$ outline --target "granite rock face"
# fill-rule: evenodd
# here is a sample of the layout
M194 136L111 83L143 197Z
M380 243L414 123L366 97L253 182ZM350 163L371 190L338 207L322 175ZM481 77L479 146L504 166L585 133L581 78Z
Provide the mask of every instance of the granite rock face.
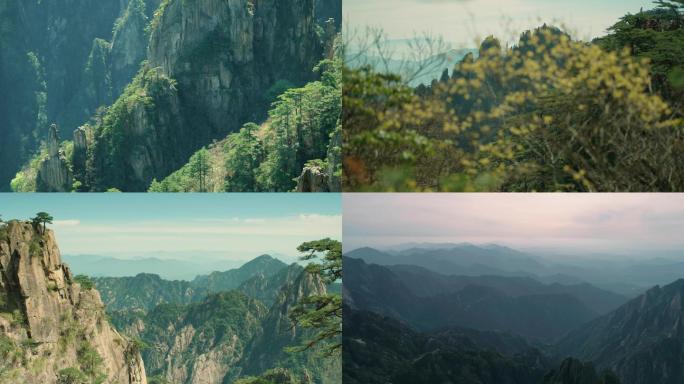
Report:
M99 294L95 289L79 284L74 278L68 266L62 263L60 254L53 232L27 222L11 221L0 230L0 336L5 346L11 346L13 353L0 362L0 382L13 382L11 378L20 378L27 383L57 383L63 369L72 367L87 372L91 367L94 375L103 375L104 383L135 384L146 384L145 370L140 355L135 345L123 337L109 325ZM84 351L97 354L102 363L83 362Z
M310 164L305 166L301 174L298 178L296 192L330 192L329 188L328 175L325 169L317 165L312 165Z
M255 2L248 0L173 0L163 4L153 22L147 54L147 66L139 77L137 94L145 95L143 99L126 103L126 107L110 113L112 122L122 122L95 138L93 189L100 190L113 187L126 191L145 191L154 177L160 180L183 165L196 150L237 130L246 122L264 120L270 103L266 96L268 89L281 79L300 85L314 77L312 69L323 56L323 44L317 34L313 0L266 0Z
M57 126L53 124L49 130L47 142L48 157L43 160L38 171L36 186L38 192L66 192L71 190L73 181L71 170L64 154L60 149L60 146Z

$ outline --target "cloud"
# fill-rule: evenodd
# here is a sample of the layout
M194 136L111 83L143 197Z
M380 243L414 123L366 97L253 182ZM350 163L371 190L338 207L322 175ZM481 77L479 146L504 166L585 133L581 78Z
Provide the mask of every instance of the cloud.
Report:
M69 220L54 220L53 222L53 226L60 227L69 227L78 226L82 223L81 222L80 220L73 219Z
M657 247L661 249L684 248L684 241L680 234L684 221L684 196L651 194L440 194L434 196L421 194L403 194L390 196L370 195L360 198L353 195L344 197L344 229L346 249L366 245L385 245L411 241L467 241L479 243L495 242L518 246L547 246L580 247L596 250L641 250Z
M55 231L63 253L87 253L91 254L124 253L132 254L155 251L159 252L189 250L221 251L230 254L243 256L260 254L266 251L275 250L284 254L296 253L296 247L303 242L327 237L342 239L342 215L308 214L302 214L282 217L264 218L252 218L248 217L191 219L187 221L171 221L151 220L132 223L102 223L92 224L84 222L77 226L71 225L55 225Z

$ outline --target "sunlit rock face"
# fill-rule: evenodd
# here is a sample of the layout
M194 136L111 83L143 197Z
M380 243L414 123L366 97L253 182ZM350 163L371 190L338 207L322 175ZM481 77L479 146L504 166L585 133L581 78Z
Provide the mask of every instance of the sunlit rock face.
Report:
M98 291L75 281L68 266L63 263L53 232L38 225L25 222L11 221L0 230L0 337L7 348L13 350L0 363L1 381L21 378L25 383L57 383L65 374L62 369L73 368L93 377L100 376L107 383L146 384L146 377L143 362L135 344L120 335L108 322ZM84 362L86 351L92 356L99 356L100 363Z

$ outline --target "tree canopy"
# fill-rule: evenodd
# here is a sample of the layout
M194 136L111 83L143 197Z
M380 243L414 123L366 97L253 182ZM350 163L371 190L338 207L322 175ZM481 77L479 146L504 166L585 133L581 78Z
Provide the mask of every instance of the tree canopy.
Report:
M316 347L322 347L324 356L338 355L341 350L342 318L342 299L340 294L328 293L320 295L312 295L306 298L290 312L290 318L295 325L307 329L316 330L316 334L302 345L290 348L290 352L300 352ZM319 276L327 285L342 280L342 246L340 242L328 238L304 243L298 247L298 251L305 254L301 259L310 262L306 269L309 273Z

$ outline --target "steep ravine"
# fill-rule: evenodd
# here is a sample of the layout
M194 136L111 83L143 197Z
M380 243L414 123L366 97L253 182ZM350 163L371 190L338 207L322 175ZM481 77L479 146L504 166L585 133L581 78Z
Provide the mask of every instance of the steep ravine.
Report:
M145 32L142 19L150 17L162 0L48 0L0 1L0 90L12 90L12 97L0 97L0 190L7 190L11 179L32 154L36 153L40 142L47 138L49 125L55 124L69 133L88 120L98 107L110 104L130 81L144 58L149 37Z
M113 187L126 191L146 191L154 177L160 180L182 166L196 150L237 130L248 121L264 121L271 100L267 100L268 89L282 79L298 86L314 78L312 69L323 56L323 43L318 35L313 0L268 0L256 2L248 0L197 0L193 1L172 0L163 2L152 24L146 64L99 124L93 126L92 155L89 159L86 183L91 190L103 190Z
M68 266L62 263L59 250L53 232L27 222L12 221L0 227L0 383L38 383L81 382L66 380L76 378L95 382L129 384L146 384L145 369L137 345L121 335L109 324L98 291L93 288L90 282L75 279Z

